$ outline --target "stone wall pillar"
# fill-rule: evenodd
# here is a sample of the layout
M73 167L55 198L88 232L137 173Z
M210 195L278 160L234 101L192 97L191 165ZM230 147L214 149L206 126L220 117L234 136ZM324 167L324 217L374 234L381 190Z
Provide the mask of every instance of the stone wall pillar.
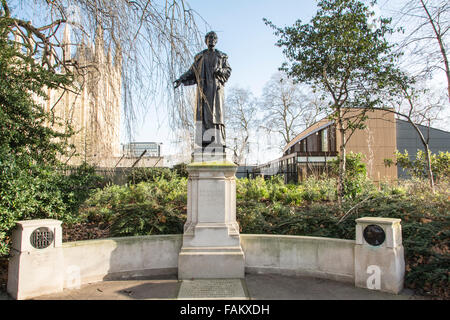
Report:
M178 276L179 280L190 279L213 278L244 278L244 254L241 247L240 240L239 227L236 221L236 185L235 174L237 166L224 160L216 162L194 162L186 167L189 173L188 188L188 198L187 219L184 229L182 250L179 255Z
M355 286L369 289L398 294L403 288L405 270L404 251L402 244L401 219L369 217L356 219L355 268Z
M28 299L40 295L62 292L64 281L64 261L62 249L62 236L61 221L49 219L39 220L18 221L12 235L12 241L11 256L9 260L7 292L16 300Z

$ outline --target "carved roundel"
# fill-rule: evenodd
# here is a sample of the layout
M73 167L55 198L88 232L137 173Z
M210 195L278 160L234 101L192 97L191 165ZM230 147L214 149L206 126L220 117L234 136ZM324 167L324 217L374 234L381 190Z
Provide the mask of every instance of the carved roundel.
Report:
M54 236L52 231L49 228L45 227L41 227L36 229L31 233L30 240L32 246L37 249L44 249L50 246L53 241Z
M379 246L384 243L386 236L384 230L380 226L376 225L369 225L364 229L363 234L363 236L367 243L373 246Z

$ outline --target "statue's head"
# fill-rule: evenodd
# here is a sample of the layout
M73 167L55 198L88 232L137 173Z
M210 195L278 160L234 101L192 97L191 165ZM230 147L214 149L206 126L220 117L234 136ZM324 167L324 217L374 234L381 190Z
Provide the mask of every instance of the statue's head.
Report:
M217 34L213 31L209 31L205 36L205 42L208 47L208 48L212 48L216 45L218 38Z

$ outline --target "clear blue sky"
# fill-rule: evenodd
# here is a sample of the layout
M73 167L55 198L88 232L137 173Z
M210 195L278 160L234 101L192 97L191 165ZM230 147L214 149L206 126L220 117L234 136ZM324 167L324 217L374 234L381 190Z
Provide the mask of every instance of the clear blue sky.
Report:
M264 17L272 21L278 26L292 25L298 19L309 21L315 11L315 1L311 0L221 0L191 0L190 4L211 26L212 30L217 31L219 38L217 48L228 54L230 64L233 70L228 86L239 85L251 89L256 95L260 94L263 86L273 73L280 67L283 60L282 50L274 45L277 39L273 34L273 30L264 24L262 20Z
M266 18L281 27L291 25L298 19L308 23L316 11L316 1L312 0L190 0L189 4L212 28L208 28L199 22L200 30L205 33L211 29L217 32L219 38L216 48L228 54L230 64L232 68L232 74L226 87L239 86L250 90L257 96L261 95L262 89L273 73L277 72L284 59L281 48L274 46L277 39L273 34L273 30L264 24L262 19ZM144 121L144 125L136 132L135 141L150 141L163 142L162 150L163 156L176 152L176 147L169 144L174 138L170 133L167 123L167 115L158 114L158 120L155 122L155 113L150 111Z

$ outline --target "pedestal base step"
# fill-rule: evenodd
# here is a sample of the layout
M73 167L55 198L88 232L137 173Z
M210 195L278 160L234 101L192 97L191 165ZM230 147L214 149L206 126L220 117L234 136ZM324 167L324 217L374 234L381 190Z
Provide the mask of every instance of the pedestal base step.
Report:
M178 295L178 300L193 300L197 299L206 300L249 300L248 290L246 288L245 281L240 279L198 279L196 280L184 280L182 281Z
M244 253L240 247L183 247L179 255L178 264L178 277L180 280L193 279L210 279L214 278L219 279L223 278L227 279L234 278L244 278L245 274L245 268Z

